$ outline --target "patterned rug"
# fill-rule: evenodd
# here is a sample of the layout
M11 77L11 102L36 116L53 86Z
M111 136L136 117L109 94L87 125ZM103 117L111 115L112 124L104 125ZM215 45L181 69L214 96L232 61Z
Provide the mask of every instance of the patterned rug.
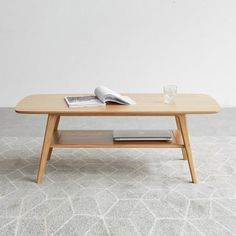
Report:
M84 235L88 236L101 235L133 236L182 235L221 235L236 235L236 138L192 137L193 149L199 181L197 185L192 184L187 162L182 160L180 150L176 149L56 149L48 163L46 177L42 186L35 183L42 140L38 138L5 137L0 140L0 235L68 235Z

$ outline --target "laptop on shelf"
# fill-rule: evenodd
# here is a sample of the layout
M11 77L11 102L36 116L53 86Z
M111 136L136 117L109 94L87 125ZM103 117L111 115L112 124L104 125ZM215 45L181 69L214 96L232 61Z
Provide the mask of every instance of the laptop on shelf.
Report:
M171 130L113 130L113 140L116 141L170 141L172 138L172 134Z

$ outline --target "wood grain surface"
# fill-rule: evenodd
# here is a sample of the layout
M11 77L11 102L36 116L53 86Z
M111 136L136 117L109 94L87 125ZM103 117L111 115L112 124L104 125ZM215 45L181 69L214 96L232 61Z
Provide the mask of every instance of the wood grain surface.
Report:
M216 113L220 111L220 108L216 101L211 97L207 95L203 94L177 94L175 100L175 104L168 105L163 102L163 94L124 94L131 97L136 103L136 105L123 105L111 104L104 106L93 107L73 108L69 108L64 100L64 96L82 96L86 94L41 94L39 95L33 95L26 97L17 104L15 111L19 113L32 114L55 114L67 116L75 115L76 116L133 116L137 115L142 116L168 115L183 114L205 114Z

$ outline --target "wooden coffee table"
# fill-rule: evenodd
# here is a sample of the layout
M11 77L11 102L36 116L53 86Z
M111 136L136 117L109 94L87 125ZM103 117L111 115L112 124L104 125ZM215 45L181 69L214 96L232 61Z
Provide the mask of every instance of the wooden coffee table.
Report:
M17 104L15 111L19 113L30 114L46 114L48 117L42 150L37 179L37 183L42 183L44 176L47 162L50 158L53 148L114 148L182 148L183 159L188 161L192 182L197 184L197 178L191 148L186 118L187 114L207 114L219 112L220 108L214 99L207 95L199 94L178 94L175 100L175 104L169 105L163 103L163 98L162 94L124 94L131 97L136 103L136 105L109 105L96 107L78 108L68 108L64 100L64 96L73 96L79 94L41 94L26 97ZM61 116L173 116L176 122L177 128L172 131L172 141L129 141L115 142L112 138L112 130L88 130L84 131L76 130L58 130L59 121Z

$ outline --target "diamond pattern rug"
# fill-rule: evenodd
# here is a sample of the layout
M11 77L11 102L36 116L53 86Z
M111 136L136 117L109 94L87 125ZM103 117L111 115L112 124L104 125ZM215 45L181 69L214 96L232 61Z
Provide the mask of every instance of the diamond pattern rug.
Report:
M40 185L35 184L42 140L41 138L5 137L0 140L0 235L83 235L90 236L99 235L136 236L179 235L236 235L236 138L192 137L193 149L199 182L197 185L192 184L187 162L182 159L180 150L176 149L55 149L51 159L48 163L44 183Z

